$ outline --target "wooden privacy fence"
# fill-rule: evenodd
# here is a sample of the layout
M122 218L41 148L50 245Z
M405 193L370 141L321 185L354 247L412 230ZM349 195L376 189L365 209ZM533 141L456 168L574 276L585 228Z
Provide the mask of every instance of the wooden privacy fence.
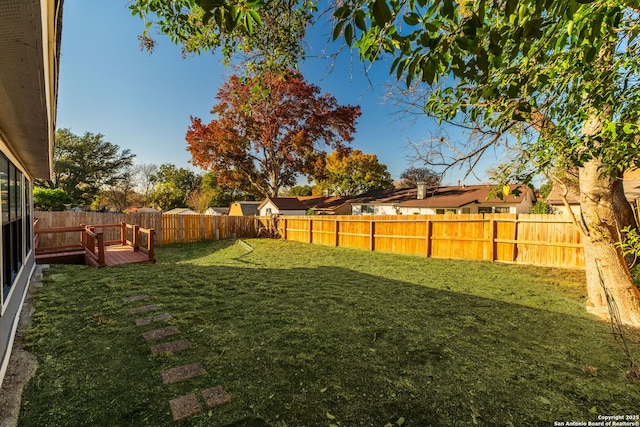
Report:
M475 259L572 268L584 268L584 256L581 235L569 218L557 215L528 215L496 214L490 215L357 216L281 216L278 222L279 235L284 239L316 244L420 255L437 258ZM269 227L269 218L222 216L142 214L122 214L87 212L50 212L36 211L37 228L71 227L83 224L97 225L124 222L155 230L157 244L182 243L238 237L243 238L257 237L259 227ZM64 241L67 235L39 235L42 246L60 246L76 243ZM120 238L118 230L104 229L104 240L116 240Z
M144 213L127 214L115 213L85 212L61 212L35 211L34 215L38 228L75 227L84 224L95 226L124 222L136 225L145 229L155 229L155 244L186 243L197 241L224 239L232 237L255 237L261 224L261 220L253 217L240 217L197 215L168 215ZM71 245L76 243L73 236L61 234L43 234L38 237L42 246L58 246ZM104 240L115 240L120 239L120 232L114 229L106 228L104 232Z
M280 217L278 226L280 234L284 239L310 243L409 254L416 254L437 258L474 259L584 269L584 255L581 235L569 218L556 215L523 215L506 214L484 215L475 215L372 216L324 216Z

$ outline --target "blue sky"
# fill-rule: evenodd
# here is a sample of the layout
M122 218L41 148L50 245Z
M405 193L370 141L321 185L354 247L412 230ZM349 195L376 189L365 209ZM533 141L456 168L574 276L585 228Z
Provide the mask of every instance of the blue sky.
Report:
M82 134L86 131L105 135L105 139L135 154L137 163L156 164L169 163L203 172L187 163L190 158L184 137L192 116L200 117L207 122L214 118L210 113L216 92L232 71L221 64L221 55L208 53L183 59L179 48L163 35L156 36L158 44L153 54L140 50L137 38L143 28L143 22L129 12L126 0L66 0L64 8L57 123L57 128L70 128L73 133ZM391 81L386 64L376 64L368 75L374 86L364 77L361 63L344 53L332 69L328 60L312 57L324 48L328 39L329 27L315 29L308 43L312 55L300 68L306 80L335 96L340 104L360 105L362 109L352 147L378 156L380 162L385 164L395 180L410 164L409 140L417 142L430 138L430 131L437 131L434 122L425 118L415 123L398 121L392 106L384 103L385 85ZM444 184L455 184L465 173L459 172L445 175ZM475 172L485 182L485 166ZM479 181L470 176L464 182L471 184Z

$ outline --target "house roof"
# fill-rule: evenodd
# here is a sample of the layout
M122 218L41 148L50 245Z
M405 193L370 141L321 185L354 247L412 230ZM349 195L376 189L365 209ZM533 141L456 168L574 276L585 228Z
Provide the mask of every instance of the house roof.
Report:
M55 126L63 0L42 0L38 1L10 0L3 0L0 10L0 50L2 57L0 64L0 127L5 141L11 145L13 153L34 177L49 179L53 163L53 145Z
M495 189L495 185L482 184L484 185L454 186L440 187L435 189L427 190L425 199L420 199L414 198L398 204L404 207L454 208L457 208L472 204L511 205L521 203L529 193L535 199L532 191L524 184L514 184L510 185L510 192L519 188L520 192L517 196L510 194L502 199L496 196L489 197L491 192Z
M395 205L407 201L417 199L417 189L415 188L393 189L371 190L349 200L349 203L354 204L391 204Z
M232 205L237 205L240 209L243 215L244 216L257 215L257 211L258 207L261 202L257 201L236 201L238 202L233 202Z
M161 211L157 209L148 207L133 207L126 210L126 213L161 213Z
M188 208L175 208L168 211L162 213L164 214L173 215L199 215L199 213Z
M559 186L553 185L552 189L546 199L546 203L549 205L565 205L561 197L562 190ZM566 196L567 200L570 205L575 205L579 204L577 197L572 191L569 191Z
M298 199L305 205L307 209L324 210L333 210L342 206L349 202L353 197L341 196L299 196Z
M228 207L209 207L208 206L207 211L212 211L222 215L227 215L229 212L230 208Z
M292 210L306 210L307 206L303 203L296 197L286 197L282 198L272 197L268 197L259 204L258 209L260 209L270 201L277 209L281 211Z

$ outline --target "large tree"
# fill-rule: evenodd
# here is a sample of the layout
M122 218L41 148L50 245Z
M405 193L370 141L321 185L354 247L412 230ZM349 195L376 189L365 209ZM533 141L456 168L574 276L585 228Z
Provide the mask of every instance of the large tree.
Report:
M379 163L376 154L366 154L359 150L347 150L343 152L336 151L327 156L325 171L325 178L318 183L318 185L329 192L344 196L354 196L373 189L384 189L393 188L393 182L385 164Z
M316 178L322 174L325 154L323 146L342 151L353 138L356 120L360 113L360 107L339 105L334 97L328 94L321 95L319 87L305 82L301 74L291 71L285 74L270 73L243 79L234 74L222 87L215 98L220 102L214 106L212 112L218 116L206 125L198 118L192 118L192 124L185 135L194 165L215 171L218 175L218 182L227 185L232 181L246 180L259 196L277 196L281 188L294 185L298 174Z
M344 4L334 13L347 42L357 47L364 60L375 61L389 55L394 58L391 70L410 85L417 80L428 87L422 104L426 113L443 121L458 122L482 136L458 160L473 160L497 143L516 144L521 150L520 159L535 166L531 171L576 170L582 215L575 224L583 231L590 310L605 315L607 311L607 293L617 301L623 323L640 324L640 292L634 284L617 242L621 239L620 228L630 220L629 207L622 194L621 175L624 170L638 165L640 93L638 82L640 67L640 8L636 1L622 0L596 1L583 0L553 1L534 0L407 2L361 0ZM521 164L511 169L521 175ZM519 139L505 138L506 132ZM556 176L559 185L565 184Z
M132 164L135 156L127 149L121 151L119 146L105 140L104 135L87 132L81 136L73 134L69 129L56 130L53 161L55 165L51 180L39 180L36 185L46 188L60 188L70 195L75 205L89 206L106 186L112 186L127 179L127 170Z
M409 188L416 187L418 182L425 182L428 187L439 187L441 180L441 175L428 168L422 167L410 167L404 170L400 176L400 185L405 188Z

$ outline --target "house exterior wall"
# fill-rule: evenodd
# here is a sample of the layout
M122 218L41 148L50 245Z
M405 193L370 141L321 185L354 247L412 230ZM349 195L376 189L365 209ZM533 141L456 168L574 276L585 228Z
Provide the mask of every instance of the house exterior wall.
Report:
M0 259L0 282L2 286L0 297L0 386L6 372L20 313L26 295L29 281L35 267L35 259L33 245L32 177L16 158L12 156L7 141L0 139L0 215L2 219L2 227L0 231L0 246L2 255Z
M258 210L258 215L261 216L269 216L273 214L278 214L280 213L277 207L269 200Z
M394 205L384 204L379 204L370 203L366 204L352 204L351 215L397 215L398 211Z

